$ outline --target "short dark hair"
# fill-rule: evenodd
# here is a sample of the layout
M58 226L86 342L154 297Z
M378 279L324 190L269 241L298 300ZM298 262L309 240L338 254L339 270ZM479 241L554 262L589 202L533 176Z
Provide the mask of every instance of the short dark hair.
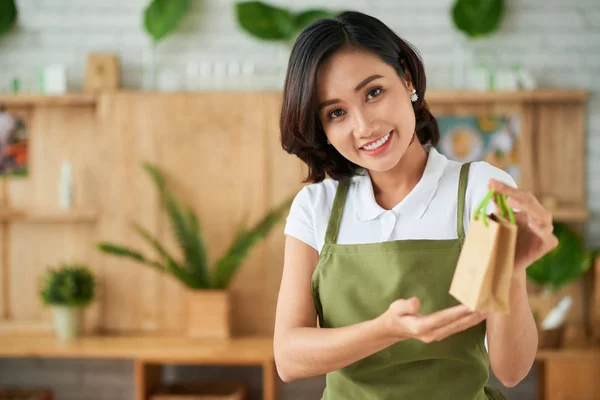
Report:
M430 112L424 98L426 80L423 63L415 49L377 18L356 11L345 11L330 19L321 19L314 22L302 31L296 40L291 53L285 79L280 119L281 146L287 152L298 156L308 167L308 175L304 182L321 182L327 175L336 180L345 179L355 175L361 167L344 158L333 146L327 144L327 140L319 119L316 101L316 78L319 66L338 50L345 48L355 48L372 52L395 69L399 77L406 78L406 69L419 97L413 105L416 119L416 134L422 144L430 143L435 146L439 139L439 131L437 121Z

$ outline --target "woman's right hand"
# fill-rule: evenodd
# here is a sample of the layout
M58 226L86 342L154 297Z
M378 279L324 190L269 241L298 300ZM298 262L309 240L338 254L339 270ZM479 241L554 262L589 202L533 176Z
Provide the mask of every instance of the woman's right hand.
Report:
M473 312L464 305L460 305L452 307L427 315L423 315L419 314L420 303L418 299L414 297L410 299L400 299L393 302L389 307L380 317L384 327L387 333L399 341L411 338L417 339L425 343L440 341L449 336L467 329L480 323L487 318L487 313Z

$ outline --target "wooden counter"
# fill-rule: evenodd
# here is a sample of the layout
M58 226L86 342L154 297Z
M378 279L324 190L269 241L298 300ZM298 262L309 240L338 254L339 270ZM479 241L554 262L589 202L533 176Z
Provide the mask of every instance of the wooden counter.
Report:
M90 336L71 342L62 342L51 336L26 336L0 335L0 357L42 357L65 358L118 359L132 359L134 363L135 386L136 400L145 400L161 385L163 365L231 365L258 366L263 369L263 400L274 400L278 398L279 379L275 368L272 337L241 337L228 340L194 340L180 337L130 336ZM575 348L558 350L546 349L539 350L536 357L538 364L538 400L566 400L574 398L581 400L593 400L600 389L600 348Z
M238 365L263 367L263 400L276 400L278 379L274 363L273 343L270 337L242 337L229 340L195 340L178 337L126 336L98 336L84 337L72 342L62 342L51 336L8 336L0 336L0 357L42 357L65 358L120 359L132 359L134 363L135 386L136 400L144 400L161 385L162 369L164 364L195 365Z

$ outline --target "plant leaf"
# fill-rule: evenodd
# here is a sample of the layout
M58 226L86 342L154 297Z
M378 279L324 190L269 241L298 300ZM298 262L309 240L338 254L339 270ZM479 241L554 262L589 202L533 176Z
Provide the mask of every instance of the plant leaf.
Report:
M213 272L212 284L214 288L223 289L227 288L231 280L247 256L250 249L261 240L266 237L277 224L291 205L293 198L285 201L280 205L271 211L260 221L252 228L248 230L242 230L238 233L229 249L216 263Z
M155 184L159 192L161 199L165 192L165 179L163 173L155 166L147 162L143 163L143 168L149 173Z
M295 21L294 17L290 11L283 8L270 5L260 1L249 1L247 2L240 2L236 3L236 15L239 26L245 31L251 35L263 40L280 41L285 41L289 40L294 36L295 30Z
M295 15L294 20L294 24L297 31L303 29L309 25L316 20L326 18L330 18L334 17L337 13L329 10L323 9L311 9L299 13Z
M190 272L186 270L185 266L180 265L164 248L156 239L152 237L150 233L138 224L134 223L132 225L133 229L145 239L161 256L166 263L165 266L166 271L171 273L178 278L187 286L194 289L201 287L205 288L207 286L201 286L201 282L197 282L190 274Z
M166 268L161 264L157 262L148 260L139 252L122 246L107 242L102 242L97 245L99 250L105 253L117 256L126 258L130 258L138 262L146 264L154 267L162 272L164 272Z
M452 19L456 27L472 38L475 38L491 34L499 28L504 12L504 0L456 0L452 10Z
M208 267L202 242L201 236L195 234L189 226L179 203L167 190L166 197L166 205L172 228L177 241L183 252L186 266L191 275L195 277L197 281L196 286L201 287L206 287L210 286L208 275ZM191 214L190 210L187 215Z
M190 287L199 288L206 288L210 287L209 274L209 270L206 250L199 226L197 218L191 209L186 212L183 211L182 207L166 185L165 177L162 171L154 165L147 162L143 164L145 169L150 175L154 182L165 205L172 229L178 244L181 248L183 252L185 260L184 266L178 264L181 268L185 267L186 285ZM190 278L193 282L189 282Z
M0 0L0 36L1 36L10 31L16 22L18 13L16 5L14 0Z
M174 31L181 20L188 11L190 7L190 0L153 0L146 8L144 12L144 25L146 32L150 34L154 41L158 42Z
M188 210L188 215L187 220L193 242L189 249L189 254L186 254L186 260L192 265L203 266L200 268L193 268L192 272L196 275L199 280L207 282L205 283L210 287L208 261L208 255L203 235L201 231L200 224L196 215L192 210Z

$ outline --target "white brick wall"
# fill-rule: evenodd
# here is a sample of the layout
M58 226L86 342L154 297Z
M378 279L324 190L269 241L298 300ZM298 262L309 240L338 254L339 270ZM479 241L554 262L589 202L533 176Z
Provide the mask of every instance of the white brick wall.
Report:
M20 14L18 30L0 39L0 91L7 90L11 78L15 76L31 81L37 68L53 63L64 63L68 68L70 90L81 89L87 53L97 51L118 52L122 66L122 85L129 88L144 88L144 73L149 53L149 40L141 28L142 12L147 0L17 0ZM600 0L508 0L507 14L500 33L476 47L478 56L507 67L516 62L521 62L534 73L542 87L586 88L592 91L589 112L588 162L589 205L593 213L600 214L600 71ZM172 69L183 74L188 61L208 61L213 62L248 61L255 65L254 87L267 89L280 87L287 51L279 45L259 42L241 32L236 26L232 0L194 0L192 13L187 16L178 33L160 44L155 57L159 69ZM297 8L319 7L326 3L333 9L351 8L371 13L380 18L417 47L424 58L430 87L442 88L451 86L451 58L456 35L449 18L450 0L381 0L377 1L367 0L278 0L273 2ZM132 399L132 366L126 361L91 361L29 360L4 360L0 362L0 384L49 384L57 386L58 400L93 399ZM594 216L588 226L590 245L600 246L600 218ZM319 396L319 382L313 396L300 395L303 383L294 383L284 398L306 398Z

